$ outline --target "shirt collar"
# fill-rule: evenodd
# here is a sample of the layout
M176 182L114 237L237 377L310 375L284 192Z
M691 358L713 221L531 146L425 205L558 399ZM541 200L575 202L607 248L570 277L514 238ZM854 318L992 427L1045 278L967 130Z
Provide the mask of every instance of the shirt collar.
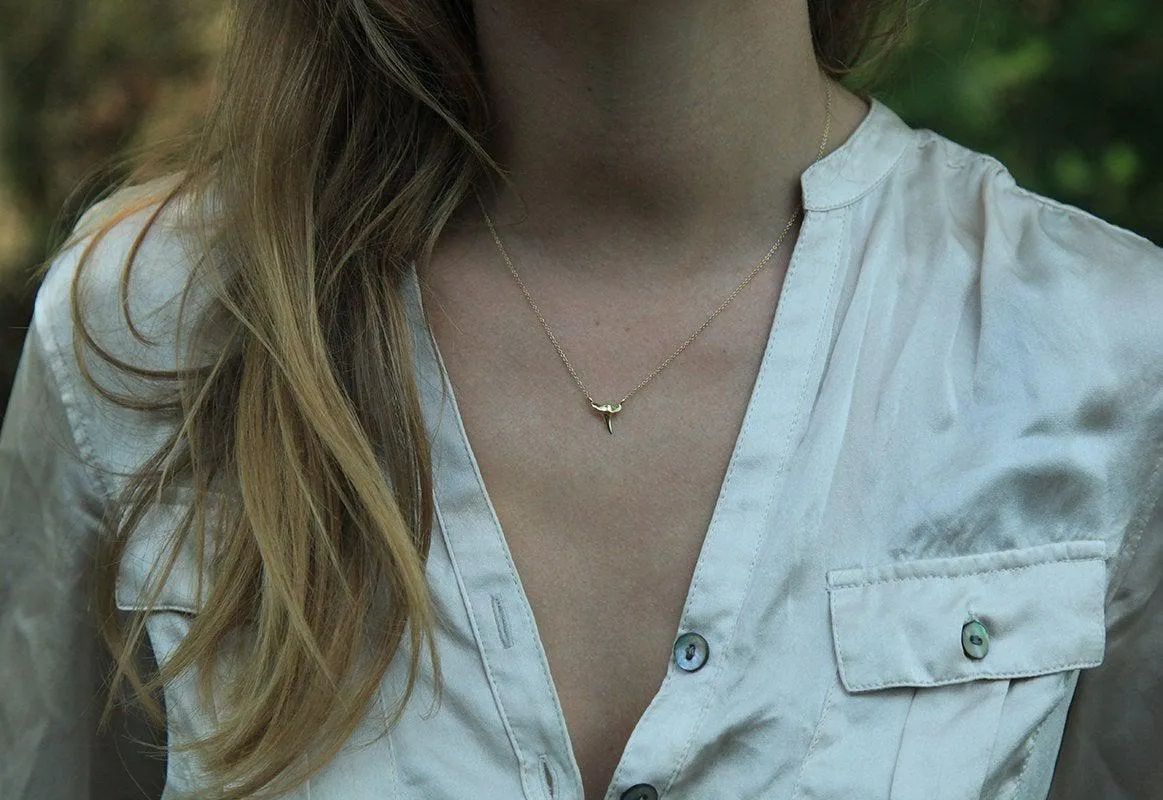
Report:
M823 158L809 166L801 175L801 185L804 209L808 211L825 211L851 204L875 187L891 172L916 134L896 113L875 98L870 98L870 110L846 141Z

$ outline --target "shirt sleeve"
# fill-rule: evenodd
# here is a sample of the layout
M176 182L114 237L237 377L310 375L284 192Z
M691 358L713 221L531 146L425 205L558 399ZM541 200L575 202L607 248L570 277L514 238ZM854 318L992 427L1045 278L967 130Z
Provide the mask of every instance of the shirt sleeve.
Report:
M62 369L66 362L53 339L44 298L39 294L32 322L26 336L0 433L0 753L0 796L6 800L113 800L117 798L158 796L142 791L158 784L158 758L144 759L127 738L130 717L117 717L106 733L98 733L97 724L104 701L104 645L99 641L90 600L95 549L107 503L105 493L86 455L87 443L78 432L75 393L83 391L79 371ZM51 314L63 311L57 302Z
M1067 719L1049 800L1163 800L1163 500L1158 494L1163 459L1155 466L1154 497L1144 516L1147 523L1131 529L1115 569L1115 589L1108 602L1107 646L1104 661L1099 667L1081 672Z

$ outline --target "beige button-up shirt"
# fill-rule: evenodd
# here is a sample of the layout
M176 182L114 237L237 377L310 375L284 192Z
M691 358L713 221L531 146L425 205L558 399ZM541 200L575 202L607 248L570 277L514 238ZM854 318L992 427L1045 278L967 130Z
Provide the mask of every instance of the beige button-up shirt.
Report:
M677 628L667 675L628 741L604 800L657 796L677 800L909 800L1163 798L1163 251L1133 233L1019 187L998 161L906 124L876 101L850 140L802 174L804 217L760 368ZM40 290L0 440L0 794L4 800L85 800L113 796L92 788L92 712L98 690L85 594L98 518L118 480L160 441L165 429L109 405L83 382L72 354L68 290L80 247L58 257ZM293 797L305 800L419 800L423 798L581 800L580 777L541 641L427 326L414 273L403 288L412 313L423 405L433 440L437 517L427 574L442 625L438 640L448 692L433 711L427 671L401 725L378 739L377 713L399 696L404 658L383 677L381 697L347 748ZM173 346L146 348L125 333L117 295L121 262L143 214L124 222L98 249L89 295L123 354L173 367ZM148 237L130 288L136 316L149 309L160 333L189 261L183 249L162 227ZM155 657L166 659L199 611L190 559L183 557L147 623ZM182 508L180 493L154 511L122 568L117 605L139 609L145 573ZM215 724L184 682L167 687L167 719L172 742L207 731ZM185 754L171 753L164 798L198 795L199 771Z

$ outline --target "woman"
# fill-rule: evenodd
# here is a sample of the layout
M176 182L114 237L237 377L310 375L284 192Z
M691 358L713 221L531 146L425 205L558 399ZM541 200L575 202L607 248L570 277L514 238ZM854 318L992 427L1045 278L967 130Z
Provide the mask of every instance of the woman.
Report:
M1018 187L998 162L906 124L880 102L837 84L900 4L860 2L633 3L265 2L242 4L208 128L180 173L131 186L91 210L46 271L0 441L3 551L4 798L106 798L88 754L103 687L91 631L95 619L140 701L162 698L169 745L164 797L429 798L1162 798L1163 394L1163 254L1141 237ZM161 670L140 684L133 656L148 643Z

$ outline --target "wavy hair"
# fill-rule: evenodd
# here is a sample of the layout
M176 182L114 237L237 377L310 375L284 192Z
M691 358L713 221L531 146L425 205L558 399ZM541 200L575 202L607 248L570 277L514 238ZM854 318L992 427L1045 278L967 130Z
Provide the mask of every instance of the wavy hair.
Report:
M407 687L386 724L394 726L413 692L425 644L434 665L436 702L442 687L425 571L433 513L431 462L411 361L401 284L410 263L428 258L445 223L482 177L508 177L484 148L490 117L476 49L471 0L251 0L233 5L210 114L184 145L163 145L139 158L117 190L117 212L101 222L82 253L72 288L73 345L86 380L111 403L174 420L173 433L124 483L113 503L125 512L101 540L95 592L99 626L114 657L113 688L129 683L133 698L163 723L157 694L186 669L197 673L200 697L220 696L216 729L190 743L218 798L276 797L297 787L330 760L355 730L407 634L410 656ZM130 318L126 294L137 251L161 213L171 206L189 217L201 249L181 300L195 283L212 293L211 308L193 323L177 370L149 370L115 357L88 330L77 284L97 242L130 215L150 211L125 260L120 287L123 310L132 336L147 341ZM142 641L144 613L121 620L115 612L115 584L127 543L156 498L178 484L193 490L152 597L187 544L213 579L182 643L150 676L140 674L134 660ZM908 0L808 0L815 51L821 67L834 78L846 76L904 30ZM163 386L162 400L115 393L99 384L83 363L88 349L115 368ZM173 179L131 202L129 189L159 176ZM213 668L227 650L234 666L227 679Z

